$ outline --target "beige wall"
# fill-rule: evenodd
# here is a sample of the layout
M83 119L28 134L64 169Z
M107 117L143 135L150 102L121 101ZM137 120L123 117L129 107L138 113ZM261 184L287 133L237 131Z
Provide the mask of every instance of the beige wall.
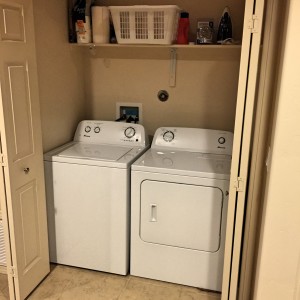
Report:
M290 0L290 4L286 35L286 40L282 62L281 74L279 82L277 97L277 103L271 149L272 157L270 161L270 169L268 177L265 198L265 203L262 226L259 256L256 276L255 295L254 299L261 300L300 300L300 294L300 122L300 93L299 76L300 62L299 58L300 34L298 29L300 14L300 2L296 0Z
M169 87L170 49L160 49L153 47L147 48L143 47L115 48L109 48L96 48L94 53L86 49L86 56L88 60L86 72L87 84L87 93L89 101L89 118L95 119L114 120L116 116L116 102L123 102L141 103L143 107L143 124L151 135L161 126L176 126L197 127L228 130L233 131L240 55L240 47L211 49L200 48L196 49L178 49L178 53L176 87ZM225 5L229 5L232 15L234 38L241 41L244 10L244 2L234 0L213 2L207 5L207 1L202 0L196 1L166 0L162 1L152 0L151 5L168 4L176 4L180 7L190 12L191 30L190 39L195 39L196 18L211 17L215 22L216 27ZM139 0L132 1L128 0L97 1L102 5L118 5L149 4L149 1ZM158 90L167 90L171 96L164 104L157 99Z
M87 52L86 56L89 56L88 70L86 72L86 78L89 78L87 85L87 90L89 102L89 117L95 119L114 120L116 116L116 102L127 102L142 103L143 109L143 124L152 135L159 126L175 126L198 127L228 130L233 131L239 66L240 51L239 47L212 50L202 49L178 49L176 87L169 87L170 49L164 48L130 48L97 48L94 55ZM167 90L171 96L167 102L160 102L157 98L158 90Z
M67 1L57 1L35 0L33 2L34 11L38 72L39 80L40 101L44 151L51 149L72 139L78 121L84 119L86 115L86 109L84 91L82 49L68 43L67 18Z
M170 88L168 84L170 63L169 59L170 49L160 50L151 48L125 49L108 49L98 48L96 56L87 49L68 44L67 35L67 1L56 1L34 0L34 9L41 112L44 151L71 140L78 121L85 118L112 120L116 119L116 102L135 102L142 103L144 124L152 135L158 126L186 126L233 130L240 49L212 51L191 51L179 50L179 58L177 67L177 84L175 88ZM195 38L196 19L206 17L214 19L216 27L224 7L227 5L231 8L234 38L241 41L244 5L244 1L228 0L223 0L207 5L207 1L170 1L166 0L162 1L154 0L150 4L175 4L190 12L191 26L191 39ZM149 4L142 0L126 1L111 0L101 1L101 5L114 5ZM161 89L165 89L171 94L168 102L162 103L157 100L157 92Z

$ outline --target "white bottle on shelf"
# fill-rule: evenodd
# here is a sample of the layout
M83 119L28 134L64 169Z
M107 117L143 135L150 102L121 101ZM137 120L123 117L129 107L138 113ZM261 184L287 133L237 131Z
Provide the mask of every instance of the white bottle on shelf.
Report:
M92 6L92 21L93 43L97 43L102 44L109 43L110 31L110 26L109 11L108 7L96 6Z

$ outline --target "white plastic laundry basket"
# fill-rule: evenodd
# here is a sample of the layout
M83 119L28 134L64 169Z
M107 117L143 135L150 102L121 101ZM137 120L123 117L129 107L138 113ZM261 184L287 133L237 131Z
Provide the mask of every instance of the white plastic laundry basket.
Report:
M172 44L176 38L179 14L180 10L178 6L174 5L163 5L157 6L138 5L134 6L110 6L109 8L111 12L117 40L119 44Z

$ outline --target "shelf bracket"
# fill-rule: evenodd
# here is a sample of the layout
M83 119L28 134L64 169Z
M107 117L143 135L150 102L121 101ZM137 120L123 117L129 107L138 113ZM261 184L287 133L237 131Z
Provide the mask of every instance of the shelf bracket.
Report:
M92 55L95 55L96 53L96 45L95 44L91 44L87 47L89 47L89 50Z
M171 87L175 87L176 85L176 76L177 58L177 49L175 48L171 48L170 55L170 65L169 82L169 86Z

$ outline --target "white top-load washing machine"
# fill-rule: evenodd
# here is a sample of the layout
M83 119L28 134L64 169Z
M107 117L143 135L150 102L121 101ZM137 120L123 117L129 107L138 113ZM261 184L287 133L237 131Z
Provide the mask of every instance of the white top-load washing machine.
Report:
M227 207L233 136L230 132L214 130L187 128L159 128L156 132L150 149L145 153L132 165L131 186L131 256L130 271L132 275L177 283L217 291L221 291Z
M129 264L130 202L130 166L149 146L143 125L102 121L82 121L78 126L75 134L74 141L49 152L44 155L49 236L50 261L56 263L120 274L124 275L128 273Z

